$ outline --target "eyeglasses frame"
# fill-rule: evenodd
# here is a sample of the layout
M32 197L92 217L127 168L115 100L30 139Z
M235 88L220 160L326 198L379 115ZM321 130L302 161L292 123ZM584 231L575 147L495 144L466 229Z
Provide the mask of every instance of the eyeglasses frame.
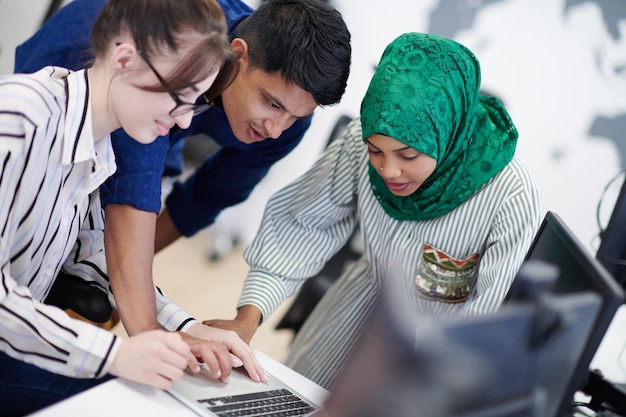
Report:
M177 117L185 114L193 110L193 115L195 116L207 110L213 106L214 102L204 94L200 95L204 101L203 103L191 103L183 101L177 94L171 91L167 91L177 105L168 113L173 117ZM169 85L156 69L141 49L137 48L137 54L141 57L151 70L165 89L169 90Z

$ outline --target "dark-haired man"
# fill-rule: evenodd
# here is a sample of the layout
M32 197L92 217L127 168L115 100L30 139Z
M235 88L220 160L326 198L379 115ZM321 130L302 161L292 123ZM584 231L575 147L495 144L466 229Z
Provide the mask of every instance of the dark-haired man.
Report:
M273 164L295 148L310 125L312 114L316 107L338 103L345 90L351 59L350 34L340 14L325 2L318 0L266 0L254 11L240 0L218 0L226 16L231 34L231 48L239 56L240 72L233 82L215 101L215 106L195 117L189 130L173 130L150 145L138 145L121 130L112 136L119 170L100 190L106 214L105 239L108 273L122 322L130 335L158 327L152 273L153 255L182 236L190 236L211 224L222 210L245 200ZM89 35L92 24L105 0L73 0L55 14L29 39L16 49L15 72L32 72L46 65L56 65L75 69L83 67L89 62ZM193 134L207 134L222 147L213 154L183 183L176 183L161 211L161 177L182 172L182 139ZM175 315L181 329L190 317Z

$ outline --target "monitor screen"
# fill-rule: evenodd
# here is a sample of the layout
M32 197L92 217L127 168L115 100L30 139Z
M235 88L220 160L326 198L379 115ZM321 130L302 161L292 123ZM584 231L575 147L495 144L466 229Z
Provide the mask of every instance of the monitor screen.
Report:
M576 391L581 389L588 374L590 364L617 310L624 301L624 295L621 287L607 270L590 254L560 217L549 210L526 256L526 261L542 261L556 266L560 273L552 290L557 294L568 294L588 291L592 291L602 296L602 306L599 314L595 321L593 330L587 339L585 347L580 357L576 371L568 381L568 388L564 403L560 405L559 415L564 415L571 402Z
M371 318L346 367L332 388L324 416L351 417L379 417L391 415L398 417L519 417L533 415L545 417L563 417L571 406L575 392L581 389L591 361L616 311L624 300L622 289L600 263L583 247L570 230L556 214L548 212L534 240L505 304L496 313L441 321L425 321L393 292L392 280L387 281L378 308ZM536 277L538 263L549 271L551 285L545 285L546 280L528 280ZM541 283L538 287L529 286L528 282Z
M348 367L337 382L321 416L344 417L523 417L534 416L555 417L567 389L564 384L574 372L580 356L602 304L599 294L588 291L566 295L542 294L541 300L513 300L494 314L482 315L424 323L411 334L398 321L405 321L395 313L396 302L383 302L360 341Z
M592 332L594 321L601 307L601 296L590 291L565 295L543 295L543 305L529 301L509 303L493 315L469 318L445 329L448 343L454 343L476 357L482 359L482 368L479 373L483 379L476 387L476 392L450 411L452 417L525 417L530 416L561 417L565 415L559 412L562 403L570 403L568 388L563 382L569 380L576 371L580 356L586 347L585 336Z
M600 245L597 252L596 257L613 276L622 287L626 287L626 180L624 180L606 228L601 231L600 236Z

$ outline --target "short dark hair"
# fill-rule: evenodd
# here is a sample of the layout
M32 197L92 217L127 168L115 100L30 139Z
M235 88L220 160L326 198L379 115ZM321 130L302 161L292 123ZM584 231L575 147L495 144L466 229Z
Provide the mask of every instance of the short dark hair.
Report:
M248 17L239 24L234 33L235 37L245 40L248 45L249 60L252 68L257 68L269 73L279 72L286 81L294 83L311 94L318 105L329 105L338 103L345 91L351 63L351 35L340 13L322 0L266 0Z

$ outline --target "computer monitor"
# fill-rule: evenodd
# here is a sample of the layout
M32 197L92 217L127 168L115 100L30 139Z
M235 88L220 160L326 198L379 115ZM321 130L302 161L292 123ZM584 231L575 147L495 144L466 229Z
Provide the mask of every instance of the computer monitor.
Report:
M472 394L465 397L450 411L450 417L565 417L560 411L562 403L570 403L567 385L563 383L575 374L580 356L586 347L585 336L592 332L595 319L601 308L602 301L598 294L589 292L565 295L546 295L541 303L523 302L509 304L492 316L473 317L446 329L446 341L462 348L464 357L469 353L482 361L481 369Z
M624 303L624 294L621 287L610 273L590 253L580 242L570 229L558 215L552 212L548 211L525 258L525 262L534 261L542 261L556 266L560 272L553 289L554 294L569 294L587 291L592 291L602 296L602 307L591 332L586 339L586 344L578 362L577 368L571 378L563 380L567 385L567 390L556 416L564 415L571 404L574 394L582 388L588 375L590 364L617 310ZM512 292L515 288L515 282L512 287Z
M535 300L512 301L494 314L427 322L410 331L411 317L398 315L398 301L383 300L358 346L347 369L337 382L321 416L342 417L526 417L534 416L554 417L567 388L562 382L572 375L601 306L603 301L597 293L589 292L561 295L543 294Z
M625 178L615 203L611 216L607 225L600 233L600 245L596 253L596 257L623 288L626 287L626 180Z
M589 365L616 311L625 299L622 289L608 272L581 244L556 213L548 212L534 240L505 304L493 314L433 322L435 331L427 331L427 325L398 298L387 282L377 311L371 319L362 339L358 342L347 368L334 384L326 412L333 417L427 416L432 417L516 417L538 415L545 417L562 417L569 411L575 392L581 389L589 370ZM548 264L557 275L551 286L542 289L534 302L520 302L523 285L528 275L528 265ZM549 338L536 337L538 328L543 330Z

